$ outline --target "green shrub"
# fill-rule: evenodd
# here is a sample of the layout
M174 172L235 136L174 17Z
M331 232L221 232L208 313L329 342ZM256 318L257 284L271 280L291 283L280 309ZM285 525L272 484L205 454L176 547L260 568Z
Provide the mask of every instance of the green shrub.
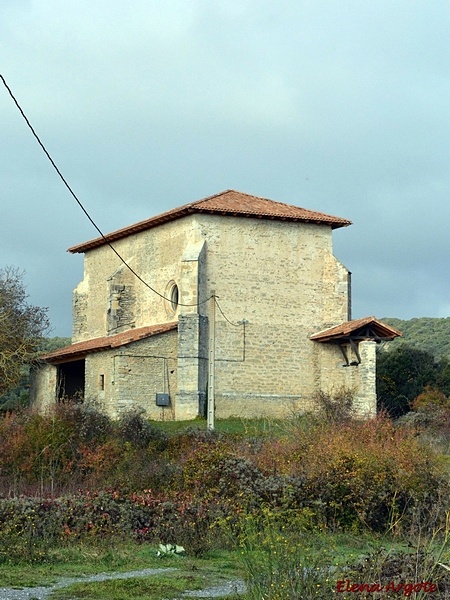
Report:
M425 544L416 546L403 551L384 548L374 551L367 555L362 555L357 563L347 566L344 577L351 582L369 582L376 584L388 594L387 586L391 592L398 589L400 591L387 596L393 598L399 596L417 598L417 599L429 596L421 590L421 582L428 582L434 586L439 598L450 598L450 584L446 568L441 566L440 560L448 562L449 556L444 548L430 547ZM358 592L358 598L369 599L374 597L373 592L367 591Z
M73 525L66 519L69 530L81 535L80 520L89 517L101 536L147 528L149 533L141 539L160 536L160 541L194 547L194 538L200 536L203 525L210 527L225 507L235 516L265 506L280 510L293 510L309 515L310 527L358 531L367 528L375 532L398 531L413 522L423 528L428 520L437 523L444 513L429 512L428 506L441 506L440 501L448 492L448 484L435 455L420 444L414 429L395 427L384 414L365 423L339 418L327 422L293 422L286 427L282 437L246 438L193 430L167 437L158 428L150 426L139 411L126 414L116 426L93 406L60 405L44 416L25 411L11 414L0 420L0 484L5 495L25 493L43 496L61 494L72 498L72 516L81 510ZM128 508L133 492L139 493L150 489L159 502L171 502L175 508L170 511L145 504L145 516L136 515L136 506ZM94 510L107 500L97 500L95 489L112 489L121 507L99 512L106 515L103 522ZM91 495L85 510L69 492L78 488L87 489ZM183 509L192 516L185 528L177 518ZM192 538L190 542L177 539L179 535ZM117 519L123 519L123 528L119 527Z
M46 560L49 548L59 536L60 531L52 515L56 505L52 500L40 501L30 498L21 498L19 499L0 499L0 562L4 563L27 562L41 562Z
M199 556L213 547L217 547L217 543L220 536L216 526L232 508L229 504L220 500L198 500L189 495L175 494L169 498L157 498L149 491L134 497L134 503L144 508L139 526L135 529L136 539L140 542L151 542L158 541L164 544L182 545L191 556Z
M68 544L90 541L97 543L101 540L111 539L134 540L141 543L182 545L190 556L199 556L212 547L217 547L218 530L212 528L230 512L230 506L220 501L200 501L187 495L175 494L171 496L155 495L149 491L129 496L110 490L94 492L83 492L68 495L55 499L22 498L10 499L0 498L0 562L6 562L44 560L50 547L60 544Z
M436 410L437 408L450 410L450 401L441 390L435 389L431 387L428 387L412 401L411 407L413 411L420 411L427 412Z
M448 441L450 437L450 399L445 396L441 391L428 387L425 391L415 398L411 406L413 412L410 413L403 418L402 423L412 425L422 432L422 436L425 440L428 435L432 436L431 444L439 439Z

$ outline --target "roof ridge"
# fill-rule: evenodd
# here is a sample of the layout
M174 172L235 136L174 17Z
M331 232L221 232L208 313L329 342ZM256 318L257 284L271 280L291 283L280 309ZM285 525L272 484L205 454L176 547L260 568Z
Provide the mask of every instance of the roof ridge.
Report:
M331 226L332 229L349 225L351 221L325 213L246 193L231 189L227 189L218 193L172 209L136 223L119 229L102 236L71 247L67 250L72 253L83 252L125 237L132 234L164 224L196 212L200 213L204 212L212 214L261 218L309 222Z
M172 209L170 209L174 211L194 206L202 202L204 202L218 197L230 192L240 193L244 194L246 194L232 189L227 189L218 193L199 199L176 208ZM171 211L166 211L169 212ZM165 213L160 213L163 214Z

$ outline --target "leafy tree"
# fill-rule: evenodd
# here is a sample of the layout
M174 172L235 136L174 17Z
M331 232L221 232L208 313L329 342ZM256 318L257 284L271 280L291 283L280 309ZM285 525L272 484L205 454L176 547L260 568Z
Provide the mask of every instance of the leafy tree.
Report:
M450 359L446 356L442 356L438 363L437 385L440 390L448 397L450 397Z
M49 353L54 351L60 348L67 346L71 344L71 338L65 337L60 337L57 336L53 337L48 337L43 339L40 345L40 350L44 353Z
M391 350L379 352L377 356L377 389L378 407L386 409L393 417L397 417L408 412L412 401L424 391L427 386L437 387L440 374L439 369L440 363L436 363L432 354L405 344L403 344Z
M50 326L46 308L40 308L29 304L25 286L23 280L25 274L13 267L0 268L0 395L5 393L10 389L18 385L23 375L23 366L32 363L35 358L44 334L49 330Z

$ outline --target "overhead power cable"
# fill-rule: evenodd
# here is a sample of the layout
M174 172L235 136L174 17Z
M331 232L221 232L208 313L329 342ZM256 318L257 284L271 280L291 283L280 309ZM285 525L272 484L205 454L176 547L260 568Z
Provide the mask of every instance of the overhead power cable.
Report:
M0 77L3 83L12 99L38 143L50 162L62 181L85 215L105 242L111 249L125 266L129 269L132 274L148 288L153 292L165 300L172 302L172 299L166 297L148 284L125 260L113 246L94 221L66 180L37 134L11 90L1 72ZM189 307L201 305L209 301L213 295L203 301L191 304L184 304L177 301L177 306L184 306Z
M85 215L105 242L116 255L123 264L129 269L131 273L149 289L160 297L172 303L172 299L168 298L149 285L124 259L109 241L97 225L83 205L61 172L49 153L37 134L6 81L0 72L0 77L9 94L33 135L67 189L75 200ZM207 302L213 298L220 312L224 318L230 325L238 327L246 323L245 322L233 323L227 318L219 304L216 296L214 294L200 302L189 304L184 304L177 301L177 305L187 307L199 306Z

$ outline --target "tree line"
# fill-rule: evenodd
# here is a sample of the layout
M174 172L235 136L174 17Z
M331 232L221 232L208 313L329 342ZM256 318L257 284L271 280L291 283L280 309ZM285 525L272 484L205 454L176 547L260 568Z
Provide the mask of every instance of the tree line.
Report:
M446 355L436 359L431 352L419 349L411 345L404 343L388 350L382 348L377 355L377 395L378 409L386 409L392 417L399 417L411 410L414 400L426 391L438 392L446 398L450 397L450 360Z

